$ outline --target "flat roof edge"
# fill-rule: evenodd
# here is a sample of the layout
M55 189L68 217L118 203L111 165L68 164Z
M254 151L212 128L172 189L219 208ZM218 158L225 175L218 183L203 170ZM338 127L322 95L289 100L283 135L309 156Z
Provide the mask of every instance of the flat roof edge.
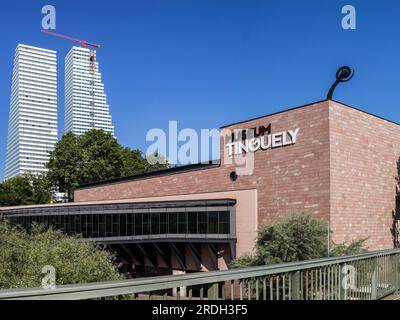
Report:
M329 101L331 100L324 99L326 100L322 100L310 103L303 105L290 108L281 110L279 111L252 118L234 123L222 126L219 128L221 129L244 123L261 119L267 117L283 113L298 109L304 108L317 104Z
M132 208L149 208L154 209L162 207L168 208L181 207L186 207L205 206L203 207L212 206L232 206L236 205L237 201L236 199L223 197L224 198L212 199L214 198L206 199L182 200L151 201L135 201L127 199L125 200L115 200L115 202L109 201L87 202L75 202L55 204L32 205L22 206L6 207L0 208L0 214L6 214L17 211L35 210L58 209L79 208L83 207L104 206L132 206Z
M364 110L359 107L355 107L333 99L324 99L326 100L322 100L295 107L290 108L264 115L252 118L227 125L221 126L220 129L228 128L229 127L240 124L248 122L257 120L271 116L291 111L298 109L309 107L313 105L325 102L329 102L329 101L337 103L341 105L361 112L382 120L398 125L400 125L400 123L397 122L372 113Z
M102 185L107 185L132 181L149 179L157 177L161 177L170 175L175 174L185 173L194 171L210 169L220 167L220 160L214 160L207 163L203 163L195 164L184 166L177 167L154 171L147 172L131 176L122 177L118 178L91 183L87 184L83 184L74 189L77 190L89 188Z

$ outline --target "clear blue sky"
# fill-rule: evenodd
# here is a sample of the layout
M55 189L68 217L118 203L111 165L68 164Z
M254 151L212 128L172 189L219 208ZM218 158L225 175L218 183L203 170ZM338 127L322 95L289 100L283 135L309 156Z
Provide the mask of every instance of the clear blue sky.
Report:
M119 142L130 147L145 150L148 145L144 139L150 128L167 128L168 120L177 120L180 128L217 128L226 124L323 99L333 80L336 69L343 64L351 65L357 70L352 82L337 88L335 99L400 123L399 93L400 53L400 3L396 0L364 0L360 1L318 0L203 0L53 1L14 0L1 2L0 19L1 40L0 45L0 178L3 177L7 135L7 124L14 50L18 43L53 49L58 51L59 125L63 129L64 58L71 46L70 42L41 34L42 5L51 4L57 8L57 32L102 44L98 57ZM357 30L342 30L341 25L341 7L346 4L353 4L357 10Z

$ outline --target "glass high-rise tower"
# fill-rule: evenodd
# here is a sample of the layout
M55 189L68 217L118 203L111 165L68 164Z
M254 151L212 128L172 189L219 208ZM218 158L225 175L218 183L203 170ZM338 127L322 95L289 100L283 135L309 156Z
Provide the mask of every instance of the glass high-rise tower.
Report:
M55 51L20 44L16 47L14 62L9 116L5 179L13 178L26 172L37 173L43 173L47 171L44 165L49 159L49 151L53 150L58 137L57 116L57 78L56 51Z
M101 74L99 71L99 65L96 58L96 51L74 46L69 52L65 59L65 108L64 112L65 132L71 131L78 135L82 134L91 129L101 129L114 135L114 127L112 124L112 119L110 114Z

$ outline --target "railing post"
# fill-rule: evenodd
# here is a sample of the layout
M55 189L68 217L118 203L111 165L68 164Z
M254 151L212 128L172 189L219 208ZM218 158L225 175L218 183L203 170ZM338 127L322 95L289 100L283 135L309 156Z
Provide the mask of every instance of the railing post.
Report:
M207 294L208 301L209 300L218 300L219 298L219 283L213 283L208 285Z
M291 293L292 295L291 300L300 300L300 271L297 271L293 273L291 277Z
M372 263L372 269L371 286L371 300L377 300L377 258L373 258Z
M400 275L399 262L400 254L394 254L393 257L393 285L396 291L400 291Z

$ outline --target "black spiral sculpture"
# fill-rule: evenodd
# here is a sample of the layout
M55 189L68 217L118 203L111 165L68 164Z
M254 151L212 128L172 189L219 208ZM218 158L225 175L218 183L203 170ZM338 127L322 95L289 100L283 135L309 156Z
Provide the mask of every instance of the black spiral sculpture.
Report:
M341 83L350 81L353 78L354 74L354 70L351 68L347 66L341 66L336 73L336 80L331 87L329 91L327 96L327 100L332 100L333 94L338 84Z

